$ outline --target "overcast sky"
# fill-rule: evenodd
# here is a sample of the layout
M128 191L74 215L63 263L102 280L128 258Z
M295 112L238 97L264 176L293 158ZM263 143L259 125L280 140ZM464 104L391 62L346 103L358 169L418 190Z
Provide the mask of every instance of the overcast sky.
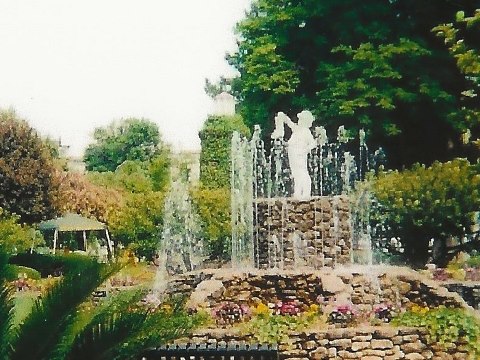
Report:
M80 155L90 141L95 127L107 125L113 120L131 116L147 118L157 123L165 139L177 149L199 149L198 131L211 108L211 100L203 92L205 77L215 79L222 75L233 74L224 59L225 52L235 50L234 24L242 18L251 0L28 0L0 0L0 108L12 107L43 135L62 139L63 145L70 145L70 155Z

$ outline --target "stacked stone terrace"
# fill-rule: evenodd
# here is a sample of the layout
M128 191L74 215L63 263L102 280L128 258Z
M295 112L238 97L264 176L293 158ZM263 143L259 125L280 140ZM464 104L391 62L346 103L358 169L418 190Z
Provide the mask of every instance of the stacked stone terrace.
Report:
M255 267L262 269L274 268L285 269L296 269L304 267L318 269L326 266L333 267L339 264L347 264L351 263L352 235L349 202L347 196L331 196L327 197L317 197L307 200L297 200L292 198L272 199L260 199L254 200L254 248Z
M391 303L405 307L415 304L421 306L435 307L441 304L450 307L471 309L458 294L449 291L408 268L384 266L360 269L348 268L294 271L273 271L257 270L245 272L234 272L223 269L188 273L171 280L167 288L167 294L182 294L188 296L187 307L208 310L223 302L253 305L260 302L265 303L295 300L307 305L317 303L319 295L326 299L348 299L360 310L371 310L374 305L380 302ZM331 360L335 359L394 360L402 359L411 360L469 359L468 349L466 343L448 344L444 346L429 343L424 329L416 328L383 326L379 327L364 326L353 328L315 328L289 334L288 338L278 344L280 360ZM199 329L186 339L178 339L178 343L196 343L216 345L229 344L251 344L258 343L255 334L242 332L235 328Z
M288 341L283 341L278 344L280 360L334 360L351 359L374 360L451 360L470 359L465 342L456 344L452 343L446 344L446 348L438 344L428 344L425 329L404 327L397 328L385 327L364 327L362 328L308 330L290 334ZM255 335L242 333L233 330L229 331L210 329L193 332L189 339L179 339L178 343L186 342L216 345L255 343Z
M187 305L193 308L212 308L223 302L245 303L251 306L260 303L274 303L278 301L287 301L296 300L308 306L316 303L319 296L327 300L342 300L347 299L360 309L369 310L376 304L387 303L405 307L415 304L424 307L436 307L440 305L458 308L470 308L458 294L450 292L433 281L426 279L414 271L406 268L382 266L357 270L353 269L331 269L296 271L281 270L267 271L260 270L245 272L232 272L225 269L217 270L208 270L180 275L169 282L166 291L167 295L184 295L190 298Z

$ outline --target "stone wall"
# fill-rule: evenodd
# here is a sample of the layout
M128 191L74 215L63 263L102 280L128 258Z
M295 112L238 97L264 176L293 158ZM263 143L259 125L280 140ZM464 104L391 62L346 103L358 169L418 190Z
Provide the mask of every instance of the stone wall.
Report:
M480 310L480 283L476 282L466 282L460 283L445 283L444 286L450 291L458 293L469 305L478 310Z
M428 344L425 331L420 328L396 328L386 326L380 327L311 330L293 333L289 337L287 341L278 344L280 360L305 360L309 359L318 360L362 359L367 360L396 360L400 359L413 360L431 359L436 360L453 360L468 359L469 355L466 348L466 343L448 344L444 347L437 344ZM231 344L258 343L253 334L243 334L235 330L228 331L221 329L205 329L193 333L190 338L177 340L177 344L186 342L221 345L227 343Z
M298 200L290 198L274 199L257 199L254 203L254 244L255 266L262 269L274 268L291 269L306 267L317 269L325 266L332 267L338 264L346 264L351 262L352 235L349 202L347 196L330 196L328 197L317 197L307 200Z
M247 272L234 272L230 270L208 270L181 275L171 280L167 286L166 293L185 295L190 298L188 304L192 307L211 308L222 302L233 302L254 305L260 302L265 303L274 303L278 301L290 301L295 300L306 305L317 303L318 297L322 297L326 301L350 301L361 310L370 310L375 304L386 303L404 307L413 304L431 307L443 306L464 308L469 307L458 294L451 292L412 270L407 268L387 266L370 267L327 269L304 271L265 271L259 270Z
M187 307L210 309L223 302L233 302L240 304L274 303L279 300L284 301L295 300L307 305L317 303L318 297L322 297L327 301L338 301L349 300L360 310L370 311L374 305L381 302L404 306L415 304L422 306L436 307L440 305L461 308L470 308L458 294L450 292L411 269L387 266L347 268L295 271L273 271L257 270L241 273L223 269L184 274L170 281L167 287L167 294L182 294L188 296ZM331 360L335 359L394 360L400 359L413 360L431 359L436 360L451 360L468 359L466 343L432 344L428 344L425 331L420 328L396 328L386 325L378 327L336 328L332 327L313 329L289 334L288 341L278 343L281 360ZM238 329L216 329L198 330L187 339L180 339L179 343L185 342L214 344L243 342L248 343L258 343L258 339L252 334L240 333Z

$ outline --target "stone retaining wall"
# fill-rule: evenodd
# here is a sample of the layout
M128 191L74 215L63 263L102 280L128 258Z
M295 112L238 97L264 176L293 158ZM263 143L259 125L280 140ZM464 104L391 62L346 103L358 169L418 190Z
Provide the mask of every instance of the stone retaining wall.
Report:
M338 264L347 264L351 262L352 235L349 202L347 196L330 196L328 197L317 197L307 200L298 200L290 198L274 199L257 199L254 203L254 249L255 267L262 269L274 268L287 269L293 269L301 267L307 267L317 269L325 266L332 267Z
M458 293L469 305L478 310L480 310L480 283L476 282L466 282L462 283L445 283L444 286L450 291Z
M431 307L443 306L464 308L468 306L458 294L449 291L408 268L383 266L379 267L367 267L356 270L350 268L334 270L330 269L314 270L306 272L290 271L256 271L240 273L224 270L213 270L184 274L170 281L166 290L166 294L182 294L189 297L188 305L193 308L200 307L211 308L222 302L229 301L251 305L261 303L275 303L279 301L290 301L295 300L307 306L316 303L321 296L325 301L334 301L338 303L344 301L350 301L361 310L370 311L375 304L386 303L404 307L413 304Z
M441 360L445 359L452 360L468 359L466 343L446 344L444 348L438 344L429 345L426 338L426 332L419 328L395 328L387 326L379 327L311 330L293 333L289 336L288 341L278 343L279 354L280 360L305 360L309 359L318 360L360 359L367 360L420 360L424 359ZM221 329L205 329L193 333L190 338L177 340L177 344L187 342L222 345L228 342L229 344L258 343L252 334L242 334L237 331L228 331Z

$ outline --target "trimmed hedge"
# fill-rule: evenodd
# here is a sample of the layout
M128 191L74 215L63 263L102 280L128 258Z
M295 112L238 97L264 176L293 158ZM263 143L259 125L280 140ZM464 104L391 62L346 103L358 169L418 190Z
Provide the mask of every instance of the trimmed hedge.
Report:
M26 274L27 278L37 280L41 278L41 276L40 272L34 269L27 267L19 265L12 265L10 264L5 267L3 275L6 281L13 281L18 279L20 273L21 274Z
M55 276L67 273L71 273L82 269L89 264L96 261L96 260L88 256L76 254L56 255L48 255L24 253L10 257L9 263L15 265L19 265L37 270L43 278L49 275Z
M250 131L239 114L234 116L209 116L203 126L199 134L201 141L200 170L200 180L203 186L210 189L217 188L230 187L230 158L231 140L233 132L238 131L241 135L249 137Z

